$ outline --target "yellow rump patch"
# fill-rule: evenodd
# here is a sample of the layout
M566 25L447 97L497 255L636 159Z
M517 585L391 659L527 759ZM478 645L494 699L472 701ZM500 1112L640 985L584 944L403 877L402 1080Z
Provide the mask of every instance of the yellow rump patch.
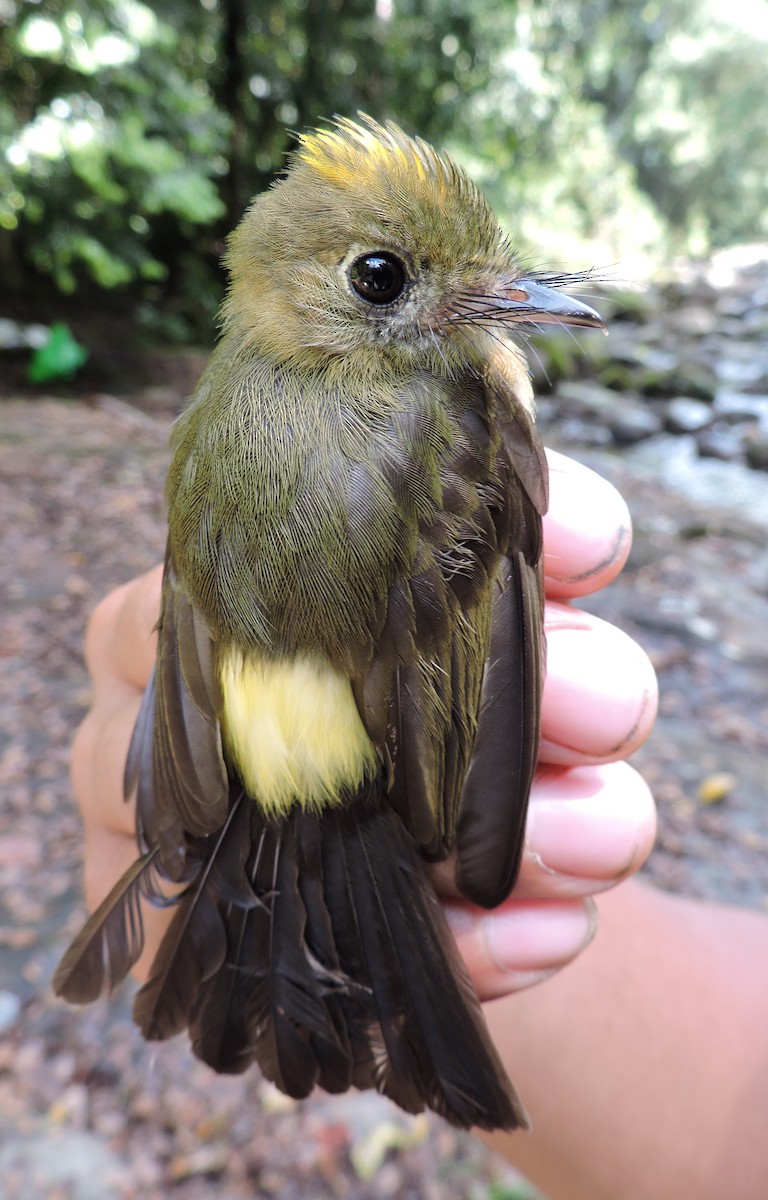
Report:
M340 804L343 792L356 789L375 773L378 759L358 713L349 679L321 659L306 657L274 661L246 656L235 648L224 655L219 671L224 703L222 725L224 741L249 795L269 816L285 815L295 804L313 811Z

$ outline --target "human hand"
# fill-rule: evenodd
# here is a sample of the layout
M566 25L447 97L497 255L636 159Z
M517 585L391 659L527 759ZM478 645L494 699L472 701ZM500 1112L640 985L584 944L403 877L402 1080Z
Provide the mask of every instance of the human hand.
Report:
M652 727L656 703L655 679L648 659L628 637L606 623L568 606L567 601L600 589L616 576L626 560L630 542L628 510L616 491L598 476L561 455L550 454L552 502L545 524L548 661L543 707L540 761L532 793L525 852L519 880L512 898L491 914L471 907L452 894L451 870L436 868L436 883L446 896L446 909L481 998L488 999L538 982L573 958L594 933L593 894L612 886L642 865L652 845L656 822L651 797L637 773L620 761L640 745ZM123 800L123 768L142 693L155 658L154 628L160 604L160 566L107 595L93 614L86 639L86 657L94 688L93 705L75 737L71 776L85 826L85 889L89 907L94 909L137 856L132 805ZM171 912L145 905L146 947L134 974L145 979Z

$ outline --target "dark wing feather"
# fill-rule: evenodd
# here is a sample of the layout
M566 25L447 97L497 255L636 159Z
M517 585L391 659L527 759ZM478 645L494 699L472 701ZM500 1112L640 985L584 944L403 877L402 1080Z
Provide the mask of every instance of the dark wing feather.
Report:
M155 710L155 667L154 664L142 698L137 719L132 734L125 766L123 784L124 795L127 800L134 794L145 799L152 796L153 766L153 725ZM137 840L141 851L158 844L153 805L137 804L136 817Z
M222 1070L244 1070L254 1059L248 1047L247 1029L234 990L239 974L227 967L236 955L239 927L247 922L248 912L259 904L247 876L247 861L251 854L251 803L239 787L234 794L227 821L217 838L212 837L196 885L190 888L156 955L148 981L135 999L133 1015L148 1037L169 1037L187 1024L199 1039L199 1012L215 991L215 1018L205 1027L209 1042L204 1058ZM187 934L193 944L191 951L185 942Z
M543 666L540 573L519 552L504 561L500 593L495 597L490 651L484 674L477 732L462 795L457 837L460 890L473 902L491 908L501 903L511 891L518 872L523 843L528 796L537 758Z
M187 879L187 839L206 836L221 828L227 814L229 798L228 776L222 748L219 720L221 704L214 660L213 643L203 621L176 580L171 563L167 559L164 577L156 666L145 695L129 749L125 777L126 795L136 786L137 826L140 844L160 847L163 870L171 879Z
M541 517L547 512L549 500L549 471L543 443L530 412L510 394L502 395L497 386L488 381L487 385L492 392L500 410L499 427L507 457L519 481L536 511Z
M514 886L522 853L528 797L537 760L545 652L543 626L544 604L542 517L548 500L547 466L541 439L527 411L518 404L515 419L503 423L504 447L511 467L506 548L494 597L490 646L483 679L478 726L462 797L457 836L460 889L471 901L490 908L502 902Z
M548 501L548 473L543 447L531 415L512 384L491 375L457 391L457 435L441 467L442 508L420 524L413 574L390 589L387 617L370 666L354 687L362 717L385 762L391 767L390 801L428 857L443 857L458 838L461 888L478 903L496 905L509 893L518 870L528 797L538 748L543 659L542 516Z
M90 918L67 950L54 975L53 986L55 993L72 1003L85 1004L93 1001L105 992L112 992L125 978L140 956L144 946L144 929L140 906L141 897L152 892L151 874L156 855L153 850L137 859L118 881Z
M172 1036L188 1025L192 1009L203 985L222 969L227 953L226 927L217 902L220 898L215 881L226 880L227 896L236 895L241 903L255 903L255 898L242 887L238 888L237 857L245 826L245 845L247 853L247 810L245 823L242 815L249 803L241 793L233 803L224 825L201 858L198 874L180 900L176 912L155 956L148 980L137 994L133 1011L134 1019L148 1040L157 1040Z
M498 398L475 376L452 385L453 441L446 446L440 469L440 505L420 520L412 573L389 588L386 618L369 665L353 683L360 714L390 773L390 801L428 857L444 858L455 841L462 789L475 736L485 661L489 649L492 606L501 559L520 534L519 497L531 508L527 494L510 464L510 456L494 419ZM518 458L540 500L546 485L545 467L537 453L536 431L532 427L521 440ZM532 725L539 718L533 710Z

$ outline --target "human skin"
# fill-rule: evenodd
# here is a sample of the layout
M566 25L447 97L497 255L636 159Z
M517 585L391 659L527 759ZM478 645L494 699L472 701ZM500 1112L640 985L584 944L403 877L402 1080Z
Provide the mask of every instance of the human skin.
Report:
M768 1193L768 1020L768 916L665 894L633 879L598 899L600 933L582 956L546 984L485 1005L486 1019L500 1055L526 1104L534 1128L524 1136L497 1134L487 1139L554 1200L764 1200Z

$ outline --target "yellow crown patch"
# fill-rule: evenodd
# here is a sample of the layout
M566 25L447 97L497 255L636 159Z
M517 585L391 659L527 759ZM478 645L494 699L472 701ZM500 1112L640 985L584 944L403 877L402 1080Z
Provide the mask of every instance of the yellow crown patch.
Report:
M431 147L417 139L413 139L392 122L383 127L364 114L360 114L361 124L346 118L337 118L334 129L316 130L301 136L296 157L334 184L344 186L359 184L365 175L379 170L390 173L410 173L414 171L424 180L429 175L441 174L442 162Z

